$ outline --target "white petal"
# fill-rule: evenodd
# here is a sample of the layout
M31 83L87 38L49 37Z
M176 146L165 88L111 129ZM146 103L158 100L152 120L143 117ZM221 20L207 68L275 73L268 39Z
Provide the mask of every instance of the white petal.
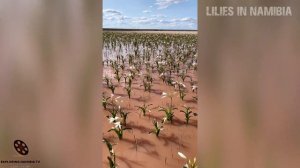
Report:
M178 155L183 158L186 159L188 158L183 154L184 153L179 152L178 151Z
M109 120L109 123L113 123L114 119L112 118L107 119Z
M117 128L121 129L121 125L120 122L115 122L117 123L113 123L115 124L115 128Z
M169 95L165 92L163 92L162 95L161 99L162 98L164 98L168 96Z

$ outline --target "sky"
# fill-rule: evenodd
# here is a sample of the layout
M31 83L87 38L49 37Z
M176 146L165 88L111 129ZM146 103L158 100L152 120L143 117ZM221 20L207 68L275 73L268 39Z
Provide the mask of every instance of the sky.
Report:
M156 29L193 30L197 30L197 0L103 0L103 28L121 28L144 29Z

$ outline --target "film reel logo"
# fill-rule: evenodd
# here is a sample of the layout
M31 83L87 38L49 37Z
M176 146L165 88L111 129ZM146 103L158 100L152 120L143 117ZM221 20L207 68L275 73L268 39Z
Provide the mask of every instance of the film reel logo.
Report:
M29 151L29 149L25 142L24 142L20 140L15 140L14 143L14 147L17 152L22 155L28 155Z

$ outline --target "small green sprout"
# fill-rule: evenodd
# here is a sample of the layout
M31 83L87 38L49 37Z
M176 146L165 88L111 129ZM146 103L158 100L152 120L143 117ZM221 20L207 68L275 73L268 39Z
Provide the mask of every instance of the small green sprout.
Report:
M189 124L189 121L192 116L190 115L193 113L191 109L191 107L183 106L184 108L184 110L180 110L180 112L184 113L185 115L186 124Z
M111 81L111 79L107 76L105 75L104 79L106 83L106 84L108 87Z
M116 157L114 151L112 147L113 146L107 139L103 138L103 141L106 145L109 150L110 156L107 157L107 160L108 158L110 168L117 168L116 159Z
M120 81L122 77L123 76L118 73L116 73L114 78L118 81L119 84L120 82Z
M104 137L102 141L106 144L106 145L110 153L111 156L113 153L113 144L112 144L105 138Z
M160 133L163 129L163 126L159 124L159 122L155 120L153 120L153 124L154 128L150 133L149 131L149 134L154 133L155 133L156 137L158 137Z
M186 95L185 90L186 86L182 83L180 83L178 84L179 90L179 96L182 101Z
M111 91L113 95L115 93L115 89L116 87L111 81L108 86L108 87Z
M102 105L106 111L107 108L108 101L110 98L111 97L106 97L103 95L102 101Z
M140 111L141 113L142 111L143 116L146 116L146 113L151 111L149 110L151 109L147 109L152 105L154 104L150 104L146 105L145 103L141 106L136 106Z
M131 91L132 91L130 86L126 86L125 89L130 100L131 96Z
M174 115L174 110L178 109L170 105L166 107L160 107L159 111L161 111L165 112L165 118L166 120L171 122L172 123Z
M183 100L186 95L186 93L182 90L180 90L179 93L180 99Z
M143 85L139 85L144 87L144 90L145 92L149 92L150 93L152 86L151 82L147 81L148 80L143 80Z
M121 108L120 110L120 114L122 121L121 119L121 124L125 126L127 125L127 119L129 112L124 112Z
M179 74L179 76L182 80L184 82L187 76L187 75L184 71L183 69Z

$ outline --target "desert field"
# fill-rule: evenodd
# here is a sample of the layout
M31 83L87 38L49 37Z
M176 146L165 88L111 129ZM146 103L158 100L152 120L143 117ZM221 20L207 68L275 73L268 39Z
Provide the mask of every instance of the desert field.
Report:
M151 168L155 167L178 168L186 167L193 168L197 167L196 155L197 151L196 145L197 133L197 81L196 74L197 66L196 33L188 32L187 33L181 32L126 32L104 31L103 37L104 41L103 46L103 96L102 100L103 110L103 157L102 159L104 167L135 168Z

